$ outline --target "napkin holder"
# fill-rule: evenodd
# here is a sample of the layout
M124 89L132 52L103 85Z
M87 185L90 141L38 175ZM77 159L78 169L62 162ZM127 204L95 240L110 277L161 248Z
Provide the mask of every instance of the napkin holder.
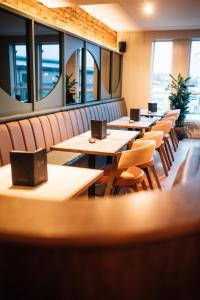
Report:
M105 120L91 120L91 137L97 139L105 139L107 135L107 121Z
M140 119L140 109L137 109L134 108L130 109L130 120L137 121L141 120Z
M47 157L46 150L44 149L40 149L33 152L27 151L11 151L10 154L11 169L12 177L12 181L13 185L26 186L36 186L43 182L44 182L48 180L47 168Z
M153 112L157 112L157 103L150 103L149 101L148 106L148 111Z

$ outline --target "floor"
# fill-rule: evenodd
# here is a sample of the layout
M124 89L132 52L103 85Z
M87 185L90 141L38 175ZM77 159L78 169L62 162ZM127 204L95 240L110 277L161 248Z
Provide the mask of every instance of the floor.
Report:
M156 151L154 160L156 169L159 177L163 192L164 191L166 191L172 188L176 177L180 166L185 159L187 154L188 150L194 146L200 146L200 139L185 139L179 142L179 146L177 152L174 153L174 151L173 151L175 160L174 161L169 173L168 177L165 176L163 169L158 153ZM99 199L99 196L103 194L104 187L103 186L99 186L96 190L97 199ZM124 189L120 190L120 194L129 193L136 193L131 189L125 191ZM157 189L156 183L153 181L154 189ZM151 176L152 178L153 179L153 176Z
M165 175L162 168L159 157L156 152L155 160L156 168L158 172L162 188L162 190L168 190L172 187L177 174L179 168L181 164L184 160L189 149L194 146L200 146L200 140L198 139L185 139L179 142L179 146L177 152L174 153L175 161L174 161L170 171L169 170L169 175L167 178Z

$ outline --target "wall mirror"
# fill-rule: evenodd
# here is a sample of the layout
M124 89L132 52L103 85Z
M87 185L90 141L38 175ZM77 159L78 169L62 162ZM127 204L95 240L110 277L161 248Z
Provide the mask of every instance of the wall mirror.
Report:
M110 51L103 49L102 48L101 61L101 66L102 82L103 88L102 86L101 98L103 99L107 99L111 97L111 93L110 76L110 64L111 56Z
M73 52L73 53L69 59L66 66L66 104L81 103L82 97L82 60L83 52L82 48L80 48Z
M97 100L98 94L98 68L94 58L91 53L87 50L86 53L86 102Z
M29 70L27 52L28 54L27 43L27 22L25 18L17 16L9 12L7 12L0 8L0 56L1 60L0 77L0 86L4 91L15 99L22 102L29 102L28 79L28 68Z
M41 100L46 97L47 97L49 93L53 90L58 81L60 77L61 71L60 45L60 32L37 23L35 23L35 51L36 69L35 67L36 75L36 90L37 100Z
M113 73L112 90L112 97L116 97L120 96L120 82L121 76L121 58L119 54L113 53Z

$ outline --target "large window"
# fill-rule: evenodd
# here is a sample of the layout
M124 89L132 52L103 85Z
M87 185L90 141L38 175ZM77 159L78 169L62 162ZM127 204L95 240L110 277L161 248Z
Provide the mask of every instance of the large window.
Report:
M170 108L169 107L169 90L170 78L169 74L171 73L172 65L172 52L173 42L171 41L154 41L153 44L153 54L152 75L151 90L150 97L150 101L153 102L157 103L159 108L166 109Z
M15 99L24 102L29 102L28 79L28 70L27 47L27 24L26 19L17 16L13 14L0 9L0 55L1 59L0 78L0 86L4 91Z
M189 109L190 113L200 113L200 41L192 41L191 47L190 66L190 75L191 79L190 80L189 89L192 94L190 98L190 100Z

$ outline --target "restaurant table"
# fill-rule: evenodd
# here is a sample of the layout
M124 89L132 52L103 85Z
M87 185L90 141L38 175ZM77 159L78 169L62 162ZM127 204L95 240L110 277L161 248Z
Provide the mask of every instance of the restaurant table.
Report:
M60 166L48 164L48 181L41 184L35 187L23 186L12 186L11 169L11 165L7 165L0 168L0 195L8 196L20 199L24 199L25 198L37 200L59 201L63 201L71 199L76 196L77 196L89 188L93 184L103 175L103 171L99 170L95 170L84 168L73 167L65 166Z
M141 133L141 134L146 130L150 129L150 127L154 125L159 118L154 118L156 117L150 118L142 117L141 116L140 121L133 121L133 123L130 123L130 117L128 116L126 116L119 119L113 121L107 124L107 127L110 128L127 129L131 130L132 129L138 129Z
M91 168L95 168L95 159L97 155L114 156L117 152L131 141L135 139L140 133L136 131L127 132L129 131L113 130L108 130L108 136L104 139L96 139L96 143L90 143L89 140L91 136L91 132L89 131L62 142L51 147L52 150L81 153L89 155L89 162L88 166Z
M88 167L94 169L95 169L96 165L96 156L100 155L105 156L112 157L132 140L134 140L140 133L136 131L127 132L129 131L115 130L109 130L106 138L101 140L97 138L95 143L90 143L89 140L91 133L90 131L84 133L62 142L51 147L52 150L71 152L75 152L79 153L88 154ZM94 195L95 189L94 185L89 188L89 195Z
M147 110L149 109L140 109L140 116L151 117L164 117L166 115L167 111L168 110L157 110L157 112L151 112Z

